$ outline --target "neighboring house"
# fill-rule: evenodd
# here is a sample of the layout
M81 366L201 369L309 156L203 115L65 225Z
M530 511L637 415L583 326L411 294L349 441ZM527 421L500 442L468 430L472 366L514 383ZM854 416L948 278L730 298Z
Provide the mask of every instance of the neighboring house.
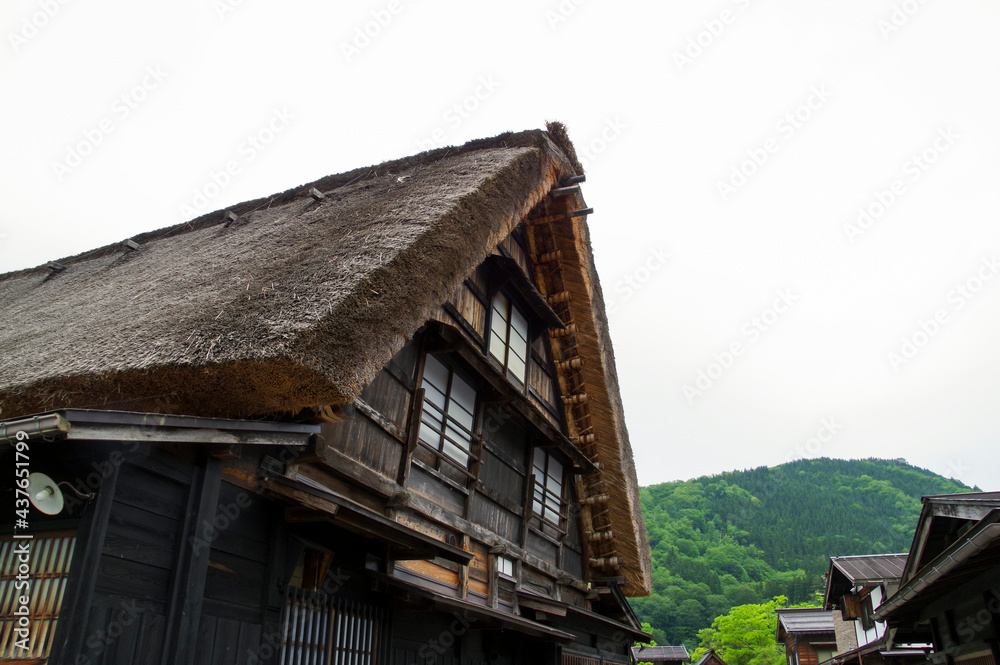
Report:
M829 659L837 652L837 645L832 612L819 608L781 608L776 610L778 617L776 632L776 641L785 646L787 665L816 665Z
M703 655L695 665L727 665L725 661L716 653L715 649L711 649Z
M689 659L689 654L684 646L636 646L632 648L633 662L638 663L669 663L677 665Z
M887 663L900 665L924 661L925 655L924 645L888 648L886 644L884 623L875 619L875 610L897 589L907 558L906 553L831 557L825 594L824 609L835 611L833 616L837 642L837 653L829 662L833 665L851 664L872 665Z
M338 175L43 266L0 276L0 409L0 465L47 474L58 486L34 475L24 496L10 494L1 515L0 658L30 657L62 664L318 663L625 665L634 641L648 639L625 599L650 591L650 559L603 301L588 237L581 169L560 125L549 130L509 134Z
M887 623L893 644L922 641L933 642L934 652L928 659L933 663L943 665L995 665L1000 659L1000 492L923 496L923 506L899 588L875 612L876 619Z

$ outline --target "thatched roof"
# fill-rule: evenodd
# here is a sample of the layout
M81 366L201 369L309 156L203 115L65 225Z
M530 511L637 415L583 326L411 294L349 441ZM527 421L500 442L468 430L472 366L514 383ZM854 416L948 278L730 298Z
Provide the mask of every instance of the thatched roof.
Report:
M0 275L0 299L5 313L0 326L0 419L72 407L177 413L218 417L243 417L351 402L412 335L559 181L578 172L572 147L563 133L534 130L469 143L328 177L270 197L233 206L234 222L221 210L185 223L134 237L138 250L117 243L56 262L64 268L55 272L46 266ZM648 547L640 514L634 467L624 422L604 311L582 312L594 323L595 352L601 356L592 369L607 400L598 407L608 415L614 458L601 460L626 523L615 528L625 539L626 561L639 567L627 590L634 594L649 593ZM589 276L593 295L573 307L604 309L584 224L576 219L571 227L584 229L575 240L585 249L574 269ZM313 187L327 196L317 202L309 193Z

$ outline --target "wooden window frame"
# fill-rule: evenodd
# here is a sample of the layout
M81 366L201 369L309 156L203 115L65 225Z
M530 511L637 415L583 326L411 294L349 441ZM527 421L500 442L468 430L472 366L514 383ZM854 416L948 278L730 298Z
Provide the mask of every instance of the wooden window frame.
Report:
M79 530L74 528L37 532L32 539L21 540L8 533L1 535L4 568L0 577L0 588L8 594L12 612L18 608L18 598L24 596L30 600L28 653L16 647L18 636L12 629L19 626L18 617L12 614L0 616L0 624L3 628L4 642L0 644L0 661L10 661L46 662L51 655L58 626L67 603L66 592L71 567L78 544ZM28 585L26 590L18 589L18 547L27 543L30 554Z
M499 363L504 376L513 383L523 394L527 394L529 370L532 359L532 322L524 307L510 294L503 289L496 289L489 301L489 315L487 323L485 352L487 357ZM523 371L519 374L511 367L511 354L518 355L512 347L511 340L513 335L521 336L514 323L516 316L524 322L524 342L523 357L517 357L523 364ZM503 324L503 338L495 334L494 325L498 310L497 305L498 298L505 300ZM496 345L502 346L502 353L497 352Z
M482 388L474 381L470 381L467 373L460 371L448 358L425 352L419 385L424 393L422 401L419 405L420 412L416 427L415 445L433 456L433 465L414 457L411 462L457 489L467 493L469 481L475 481L481 453L482 439L478 433L481 419L479 414L483 396ZM467 427L450 415L449 407L452 403L454 382L456 376L473 392L474 400L471 413L462 404L457 405L472 416L472 428ZM432 360L441 365L447 372L447 384L444 391L427 378L427 363ZM434 403L427 395L429 387L443 394L445 401L444 408ZM466 456L466 460L460 460L445 451L445 441L461 450ZM449 429L457 431L466 437L461 443L447 435ZM425 429L433 433L436 443L424 440ZM427 419L428 413L434 421L440 420L443 424L442 428ZM447 465L450 474L441 465ZM461 480L455 480L456 473ZM466 442L469 448L463 447Z
M531 512L528 516L529 527L541 536L545 537L557 545L561 545L567 534L565 523L568 516L566 511L567 465L546 449L537 446L532 450L531 461L532 468L531 483ZM548 481L552 476L550 470L552 460L560 466L559 491L558 496L550 490ZM539 478L539 469L535 462L538 454L544 455L544 467ZM546 500L556 497L558 509L554 509ZM550 513L555 513L556 522L549 518ZM539 492L541 496L542 510L539 511Z

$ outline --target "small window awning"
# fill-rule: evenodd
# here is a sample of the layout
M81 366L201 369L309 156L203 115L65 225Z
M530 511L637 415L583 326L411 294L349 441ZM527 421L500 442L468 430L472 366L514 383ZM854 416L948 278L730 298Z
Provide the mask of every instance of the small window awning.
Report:
M56 411L0 422L0 443L15 441L20 433L30 439L78 441L107 441L151 443L201 444L215 446L247 445L286 446L309 446L321 429L319 425L158 414L154 413L102 410L92 409L63 409Z
M506 283L514 289L524 303L528 305L532 312L550 328L560 329L565 328L565 324L525 274L518 263L513 259L498 255L492 255L486 258L485 264L500 272L506 279Z
M335 524L353 532L389 543L392 547L392 555L397 560L442 558L460 564L467 564L474 558L471 553L434 538L388 518L381 514L334 491L300 476L292 479L274 475L266 480L265 487L272 492L290 502L323 514Z

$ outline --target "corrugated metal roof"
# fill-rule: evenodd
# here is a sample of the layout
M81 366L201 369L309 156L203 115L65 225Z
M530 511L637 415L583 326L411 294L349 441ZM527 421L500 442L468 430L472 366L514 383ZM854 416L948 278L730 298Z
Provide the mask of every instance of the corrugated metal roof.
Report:
M777 610L780 623L786 633L815 633L834 632L833 612L818 608L787 608Z
M690 658L685 646L649 646L647 647L632 647L632 652L635 659L640 662L684 661Z
M904 553L892 554L868 555L831 557L832 564L838 569L854 584L865 584L897 581L901 579L908 555Z

